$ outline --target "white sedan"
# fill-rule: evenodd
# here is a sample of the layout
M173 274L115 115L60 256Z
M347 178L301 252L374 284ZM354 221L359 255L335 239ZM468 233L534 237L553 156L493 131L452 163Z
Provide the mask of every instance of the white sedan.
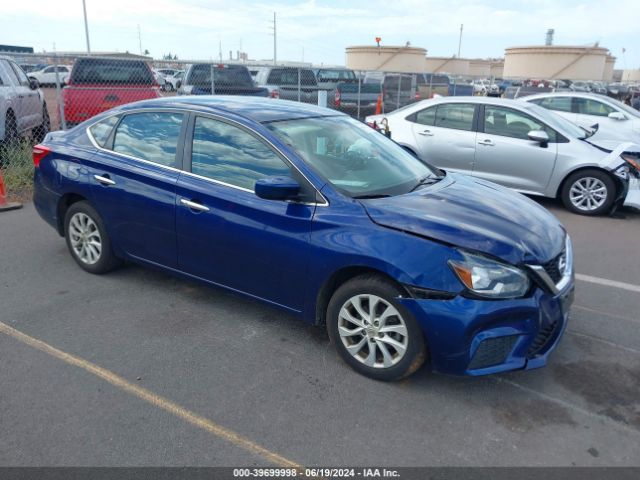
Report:
M573 92L560 92L556 93L542 93L524 97L519 100L536 104L542 107L553 111L559 115L585 128L590 128L598 124L598 137L602 147L613 149L619 142L632 142L640 145L640 111L612 98L597 94ZM603 144L602 141L608 141L608 144Z
M56 66L48 66L43 69L38 71L31 72L27 75L30 79L34 79L42 86L56 86ZM63 85L71 70L70 67L62 65L57 65L58 80L62 86Z
M598 135L586 130L539 106L518 100L474 96L470 97L444 97L418 102L386 114L366 117L366 123L388 132L394 141L424 161L443 169L466 174L503 185L523 193L561 199L568 210L585 215L607 214L623 204L640 208L640 146L627 142L606 150L594 145Z

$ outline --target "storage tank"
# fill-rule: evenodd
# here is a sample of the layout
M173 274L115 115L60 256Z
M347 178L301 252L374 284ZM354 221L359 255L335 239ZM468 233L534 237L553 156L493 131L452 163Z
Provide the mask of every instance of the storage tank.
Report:
M469 59L453 57L436 57L428 56L425 60L425 65L423 71L434 73L446 73L452 75L469 75Z
M616 59L617 58L611 55L607 55L605 62L605 66L602 80L606 82L612 82L614 77L614 68Z
M412 73L417 72L424 72L425 57L428 50L423 48L407 46L352 46L346 48L346 66L351 69L356 70L383 71Z
M610 52L606 49L597 45L591 46L568 46L547 45L537 46L510 47L505 50L504 76L508 78L531 78L554 79L591 80L600 80L604 77L606 59Z

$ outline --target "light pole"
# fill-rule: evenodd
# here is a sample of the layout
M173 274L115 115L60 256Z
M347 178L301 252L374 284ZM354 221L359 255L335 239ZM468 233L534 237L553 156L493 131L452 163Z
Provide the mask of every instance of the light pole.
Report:
M82 1L83 6L84 22L85 30L87 53L91 53L90 46L89 34L88 25L87 19L86 4L85 0Z

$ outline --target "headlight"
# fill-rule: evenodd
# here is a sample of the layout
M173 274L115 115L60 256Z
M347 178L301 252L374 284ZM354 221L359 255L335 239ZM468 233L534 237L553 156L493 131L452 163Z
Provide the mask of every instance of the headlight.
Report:
M465 260L450 260L449 264L460 280L470 291L479 296L498 299L522 297L529 291L530 281L526 273L521 269L482 257L464 252L460 252Z
M621 158L627 162L630 165L640 172L640 160L628 154L621 154Z

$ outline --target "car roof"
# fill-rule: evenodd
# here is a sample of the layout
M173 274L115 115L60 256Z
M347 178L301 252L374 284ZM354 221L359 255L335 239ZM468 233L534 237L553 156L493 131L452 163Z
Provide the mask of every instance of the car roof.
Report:
M484 104L500 106L522 108L524 103L517 100L496 97L474 96L444 96L431 99L423 100L411 105L418 106L424 106L424 108L430 105L434 105L442 103L461 103ZM524 108L526 108L528 104L524 104ZM390 112L391 115L394 112Z
M144 108L180 108L200 110L204 113L225 113L240 116L259 123L325 116L346 116L346 114L333 110L299 102L259 97L230 96L218 95L213 96L209 95L197 96L196 95L185 96L167 97L137 102L120 107L120 111Z
M529 99L538 98L559 96L564 97L588 98L597 100L606 101L609 99L608 97L600 94L596 94L588 92L563 91L561 92L544 92L525 96L521 99L526 101Z

